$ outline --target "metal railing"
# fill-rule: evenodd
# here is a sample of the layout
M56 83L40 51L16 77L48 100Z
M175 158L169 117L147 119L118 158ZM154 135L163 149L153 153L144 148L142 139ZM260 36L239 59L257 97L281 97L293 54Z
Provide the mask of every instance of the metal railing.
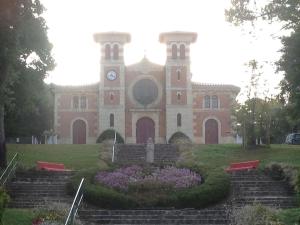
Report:
M3 186L4 186L7 181L10 177L12 175L15 173L16 167L18 163L19 159L19 156L17 152L9 163L5 170L3 172L0 178L0 185Z
M77 214L78 209L83 198L82 187L84 180L84 178L82 178L77 190L76 194L75 196L71 207L67 218L65 222L65 225L73 225L75 220L75 217Z
M115 151L116 137L116 132L115 132L113 145L112 150L112 163L114 163L115 159Z

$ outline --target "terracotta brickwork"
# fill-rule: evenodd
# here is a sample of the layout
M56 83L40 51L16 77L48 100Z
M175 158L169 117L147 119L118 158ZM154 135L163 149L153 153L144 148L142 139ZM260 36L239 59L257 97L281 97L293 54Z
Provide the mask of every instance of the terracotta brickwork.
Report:
M205 143L211 133L216 134L214 139L210 138L208 143L214 141L218 143L228 143L233 141L231 122L231 107L240 88L230 85L219 85L195 83L191 81L190 60L190 45L196 41L198 34L189 32L178 32L162 33L159 38L160 42L166 44L167 57L165 65L158 65L151 62L145 57L138 63L131 65L124 65L124 45L130 41L130 35L126 33L112 32L95 34L94 38L101 46L101 51L100 83L84 86L55 86L55 109L54 115L55 119L54 128L60 138L60 143L72 143L74 128L76 135L87 135L79 138L87 143L95 143L100 134L107 129L113 129L120 133L126 143L136 143L137 139L147 140L148 135L154 138L156 143L166 143L172 135L177 132L183 133L196 143ZM82 120L86 126L79 129L87 129L82 132L72 124L77 120ZM112 70L117 74L107 79L107 73Z

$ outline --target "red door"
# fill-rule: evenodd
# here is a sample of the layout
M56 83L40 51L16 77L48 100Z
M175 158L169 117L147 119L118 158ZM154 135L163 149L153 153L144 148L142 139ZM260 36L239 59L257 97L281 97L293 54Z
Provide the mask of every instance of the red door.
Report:
M155 125L152 119L145 117L143 117L137 121L136 128L136 141L138 144L142 144L147 143L148 138L151 137L154 143L155 131Z
M218 125L217 121L213 119L210 119L206 121L205 126L205 144L218 144Z
M73 144L86 144L86 125L84 121L82 120L76 120L73 124Z

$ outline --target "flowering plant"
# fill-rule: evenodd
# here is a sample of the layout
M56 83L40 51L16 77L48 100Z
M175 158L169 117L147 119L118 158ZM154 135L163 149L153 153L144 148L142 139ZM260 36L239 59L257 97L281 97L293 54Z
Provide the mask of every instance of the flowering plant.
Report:
M147 173L141 166L133 165L134 166L123 167L116 170L112 172L108 172L102 171L97 173L95 177L96 182L104 185L108 187L127 192L129 185L146 186L149 184L158 184L162 187L170 187L174 189L179 189L188 188L197 185L201 184L201 176L187 168L178 168L171 166L160 169L157 168L150 173Z

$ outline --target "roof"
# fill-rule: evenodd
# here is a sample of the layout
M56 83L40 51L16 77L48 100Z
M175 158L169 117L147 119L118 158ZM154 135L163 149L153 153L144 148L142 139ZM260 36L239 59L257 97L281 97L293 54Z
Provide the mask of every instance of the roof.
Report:
M139 71L143 73L147 73L151 71L161 71L165 68L164 67L163 65L156 64L152 62L149 61L148 58L144 57L140 62L127 66L126 69L132 71Z

